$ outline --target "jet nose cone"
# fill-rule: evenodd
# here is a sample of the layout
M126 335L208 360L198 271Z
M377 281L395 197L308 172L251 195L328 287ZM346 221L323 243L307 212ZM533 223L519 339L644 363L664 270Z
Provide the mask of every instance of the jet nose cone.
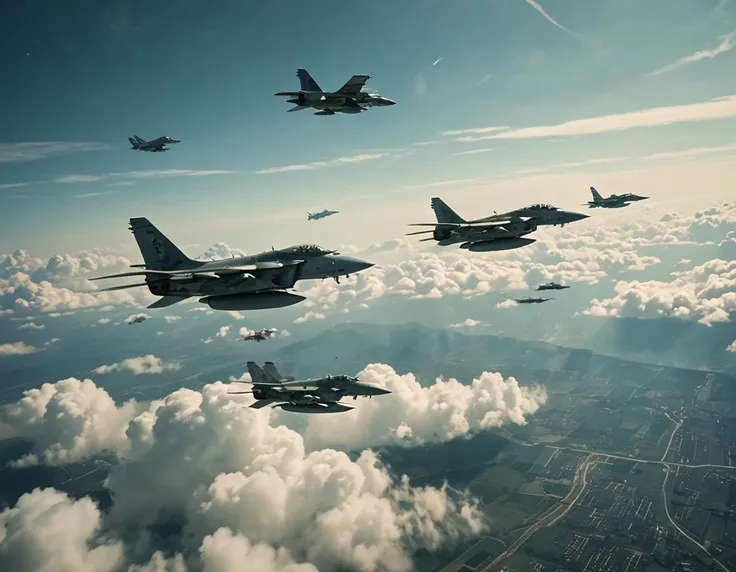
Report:
M370 262L359 259L360 258L345 256L340 257L342 264L345 269L347 274L358 272L372 267L374 264Z
M569 217L571 221L579 221L590 217L588 215L580 213L569 213Z
M388 99L386 99L385 102L386 105L391 106L396 104L396 101Z

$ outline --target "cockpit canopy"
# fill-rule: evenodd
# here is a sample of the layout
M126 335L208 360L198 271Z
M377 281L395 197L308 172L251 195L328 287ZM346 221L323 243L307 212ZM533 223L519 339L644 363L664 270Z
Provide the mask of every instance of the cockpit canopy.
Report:
M343 382L350 382L357 381L356 379L346 375L328 375L327 378L328 379L332 381Z
M332 251L327 250L317 245L304 244L291 247L284 249L286 253L287 252L298 254L323 255L330 254Z
M526 209L531 210L545 210L549 211L558 210L558 208L553 206L549 204L535 204L528 207L526 207Z

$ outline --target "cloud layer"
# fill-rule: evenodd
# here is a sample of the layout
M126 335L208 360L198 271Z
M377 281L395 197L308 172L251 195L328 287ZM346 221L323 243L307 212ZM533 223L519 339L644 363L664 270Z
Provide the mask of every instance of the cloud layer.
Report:
M89 499L73 500L53 489L34 490L0 515L0 568L29 572L54 562L57 570L112 570L132 558L149 566L138 570L186 570L185 559L191 570L242 570L245 565L261 571L299 572L350 569L368 572L409 572L413 550L432 550L482 532L486 520L470 496L447 488L413 487L407 478L393 479L372 451L366 449L355 462L338 450L321 448L327 440L345 446L370 445L371 440L412 443L443 440L507 422L523 423L545 398L541 388L522 388L514 381L486 372L469 387L450 379L422 389L411 375L399 376L388 366L374 363L359 374L360 378L394 388L396 395L362 402L338 437L328 424L308 424L306 443L298 433L283 426L271 426L269 411L250 409L226 393L229 387L219 382L205 386L201 392L182 389L150 404L115 404L106 392L89 380L68 379L25 392L23 399L3 408L1 418L16 434L34 440L33 452L16 464L44 463L58 465L89 458L103 451L115 452L122 462L112 467L106 483L116 502L104 516ZM146 526L160 521L162 513L184 519L181 554L166 557L158 551L161 541L144 530ZM44 538L63 522L66 529L58 542ZM407 416L398 415L400 408L407 408ZM357 430L365 425L371 428L362 434Z

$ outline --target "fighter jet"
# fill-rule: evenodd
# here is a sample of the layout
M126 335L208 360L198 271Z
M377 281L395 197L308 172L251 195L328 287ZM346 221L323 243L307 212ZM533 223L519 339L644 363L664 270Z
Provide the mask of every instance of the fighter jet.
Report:
M373 106L381 107L395 105L396 102L375 93L362 92L366 82L372 76L364 75L353 75L337 92L324 92L305 69L297 69L297 75L300 81L300 90L296 92L279 92L274 95L290 97L286 102L296 104L288 112L298 111L311 108L318 110L314 115L333 115L338 112L348 114L357 114Z
M253 341L260 342L264 340L268 339L274 335L278 331L274 328L266 329L265 328L258 331L256 331L250 334L241 337L241 341Z
M421 239L421 241L435 240L441 247L461 243L460 248L481 252L506 250L518 248L534 243L535 239L523 237L537 230L538 225L565 225L588 217L583 214L561 210L550 205L539 204L492 216L468 221L461 217L439 198L435 197L431 199L431 206L437 218L437 223L417 223L409 226L432 226L433 230L408 233L406 236L432 233L432 238Z
M542 303L551 300L551 298L531 297L526 297L528 298L523 298L515 300L518 304L531 304Z
M550 283L539 285L536 290L538 291L553 290L561 290L570 288L570 286L566 286L558 284L554 282L550 282Z
M648 199L649 197L640 196L630 193L619 195L614 194L604 199L595 188L591 186L590 190L594 199L585 204L590 208L594 208L598 207L603 208L620 208L629 206L631 202L634 202Z
M315 213L307 213L308 217L307 220L318 220L339 213L339 211L332 211L327 209L323 209L325 210Z
M302 380L286 379L278 371L272 362L266 362L263 369L254 362L248 361L247 366L252 382L243 382L253 384L253 390L229 392L231 394L241 394L252 393L257 401L249 407L258 409L270 405L290 412L316 414L321 413L332 413L348 411L354 408L338 403L343 397L352 396L355 401L359 396L370 398L375 395L384 395L392 392L381 388L361 382L356 378L345 375L327 376L315 379Z
M162 297L147 308L162 308L194 296L203 296L198 300L215 310L229 311L266 309L289 306L303 301L306 297L288 292L300 280L332 278L339 284L339 278L370 268L373 264L357 258L341 255L338 251L324 249L315 245L302 245L245 256L204 262L190 259L146 218L130 218L130 227L145 262L130 266L141 270L97 277L89 280L144 276L144 283L120 285L102 290L107 291L143 286L147 286L152 294Z
M175 144L182 141L165 136L161 137L151 141L147 141L136 135L128 138L128 139L132 146L131 150L139 151L158 152L163 152L169 150L165 145L170 144Z

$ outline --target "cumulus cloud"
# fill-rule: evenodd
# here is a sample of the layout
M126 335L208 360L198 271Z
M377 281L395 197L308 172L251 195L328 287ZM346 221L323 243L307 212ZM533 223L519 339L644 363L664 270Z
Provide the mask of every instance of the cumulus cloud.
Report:
M697 321L708 326L716 322L730 322L731 315L736 309L736 260L728 261L716 259L686 271L671 273L674 277L671 282L655 281L620 281L615 284L613 297L601 300L594 299L584 313L591 316L612 317L638 317L642 318L671 317Z
M20 328L17 329L26 330L41 330L45 329L45 325L38 325L33 322L28 322L18 327Z
M733 342L728 346L727 345L726 351L736 353L736 340Z
M0 512L0 569L15 572L37 572L43 570L55 570L61 572L116 572L124 563L122 541L105 542L100 536L102 525L102 516L96 504L88 497L77 500L71 498L66 494L50 488L41 489L22 495L15 506Z
M124 320L124 323L131 325L144 322L145 321L151 319L151 316L144 313L138 313L130 316Z
M482 325L482 322L469 318L459 323L452 324L448 327L459 329L457 328L474 328Z
M216 337L226 337L231 327L232 326L222 326L224 327L220 327L216 335Z
M11 254L0 257L0 305L21 312L61 313L85 308L102 307L112 304L121 304L133 306L150 303L154 299L145 288L100 293L97 282L90 282L87 278L105 271L113 272L128 270L131 262L102 248L73 254L54 255L46 261L34 257L22 250L17 250Z
M197 257L198 260L209 260L207 261L226 259L245 256L245 252L239 249L234 249L221 242L216 242L207 250Z
M164 316L165 321L168 323L172 323L181 319L181 317L179 316Z
M60 340L60 338L53 338L43 344L46 346L49 346L58 343Z
M102 318L98 320L98 324L103 325L109 324L112 320L109 318Z
M325 315L323 313L311 311L308 311L304 316L299 317L294 320L294 323L298 324L306 322L312 320L321 320L325 319Z
M134 375L151 374L158 374L170 371L178 371L181 367L178 362L165 362L161 359L151 354L139 357L127 358L120 362L108 365L103 365L96 368L94 372L100 374L123 371L131 371Z
M434 550L482 532L485 522L473 498L445 487L413 487L407 478L393 479L373 452L367 449L354 462L344 453L330 449L308 451L301 436L288 428L269 425L270 412L243 407L227 394L227 386L218 382L204 387L201 393L183 388L144 408L131 402L117 408L104 390L89 381L68 380L27 392L10 417L17 431L37 440L37 461L70 462L102 450L116 451L123 462L112 467L106 483L115 501L105 519L106 530L100 532L100 514L88 498L73 502L57 491L34 491L11 509L0 513L0 524L27 513L26 526L14 525L13 534L35 535L31 517L49 525L54 514L67 529L60 540L49 529L35 541L17 541L17 550L4 561L8 569L26 571L19 563L31 562L29 570L55 556L55 569L63 570L68 557L80 571L87 561L93 570L122 569L121 554L134 554L138 562L149 562L131 570L183 570L184 559L205 570L247 569L287 572L348 569L364 572L409 572L413 550ZM179 515L186 524L181 537L181 555L163 556L146 529L164 514ZM508 389L494 395L502 380L480 382L488 386L479 403L462 405L459 410L480 426L497 424L496 399L507 400ZM456 415L441 415L442 406L424 412L444 420L442 430L446 436L462 431L463 421ZM84 509L84 518L74 518L66 505L77 503ZM425 431L414 414L407 419L416 433ZM43 494L49 508L25 509L25 504L39 503ZM105 560L92 552L106 549ZM127 550L122 550L123 531ZM42 543L48 533L53 540ZM61 408L74 414L59 414Z
M499 309L503 309L512 308L518 306L518 304L515 300L511 299L506 299L506 300L496 303L495 308Z
M432 385L423 388L413 374L399 375L390 366L383 364L369 364L358 376L360 381L388 389L393 393L361 401L354 410L345 415L309 416L304 440L312 446L368 447L380 444L407 443L416 445L431 442L441 442L507 423L526 424L527 420L547 399L546 391L540 386L525 387L512 377L505 379L498 373L485 372L466 386L455 379L436 379Z
M11 343L0 344L0 357L6 356L23 355L35 353L39 350L33 346L25 344L24 342L15 342Z
M98 387L89 379L82 380L71 378L53 383L45 383L39 388L25 390L23 398L0 409L0 420L10 427L17 436L26 437L34 441L33 451L15 464L25 466L38 464L57 465L76 462L108 450L121 452L127 448L126 431L129 422L137 412L136 405L131 401L118 407L104 389Z

